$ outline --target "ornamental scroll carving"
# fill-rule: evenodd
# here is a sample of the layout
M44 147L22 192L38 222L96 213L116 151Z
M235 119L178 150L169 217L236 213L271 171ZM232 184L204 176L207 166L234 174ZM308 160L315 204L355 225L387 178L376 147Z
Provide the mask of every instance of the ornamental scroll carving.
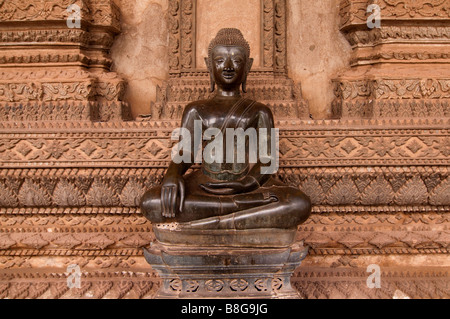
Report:
M448 18L450 15L450 6L446 0L423 0L419 1L415 0L384 0L358 1L346 0L341 2L341 24L343 25L355 23L365 22L368 16L367 11L367 4L375 4L380 7L382 16L389 18L410 20L413 19Z
M81 19L97 25L111 26L120 30L120 14L118 8L112 3L108 1L94 0L52 0L48 1L42 0L26 0L18 2L5 0L0 3L0 20L5 21L38 21L61 20L65 20L69 17L70 13L67 9L69 6L74 4L80 7Z
M20 2L2 1L0 7L0 47L8 47L8 50L2 50L0 57L0 104L1 112L0 121L43 121L62 120L103 121L130 119L129 107L123 100L125 82L115 73L109 71L112 61L108 53L116 34L120 33L119 10L111 1L86 1L74 0L54 1L29 0ZM80 28L69 28L65 23L71 13L67 10L70 5L79 6L81 19ZM41 22L41 27L30 27L25 30L9 27L12 25L20 25L23 21ZM24 67L24 71L19 71L17 65ZM92 72L100 69L100 72Z
M366 1L346 0L341 2L340 13L342 31L353 48L351 63L352 70L344 73L334 80L336 98L332 107L334 116L348 118L437 117L449 117L449 67L450 27L449 22L450 6L448 1L437 0L433 1L408 1L386 0ZM378 5L380 9L381 27L370 28L367 23L373 13L368 9L369 5ZM364 75L354 76L356 70L364 70Z

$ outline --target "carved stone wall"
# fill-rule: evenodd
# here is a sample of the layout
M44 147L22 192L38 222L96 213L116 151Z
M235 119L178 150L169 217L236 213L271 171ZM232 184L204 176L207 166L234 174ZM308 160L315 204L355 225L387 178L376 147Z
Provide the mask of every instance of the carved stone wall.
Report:
M336 99L333 106L333 112L336 118L394 118L399 117L414 118L449 117L450 79L449 53L450 43L449 1L399 1L393 0L353 1L349 0L341 2L341 30L346 36L353 49L351 64L352 68L334 80ZM366 21L372 19L367 11L368 5L377 5L380 12L380 27L369 28Z
M5 75L0 81L0 298L152 298L160 284L159 278L144 260L142 249L153 239L152 226L140 214L136 204L144 190L160 182L170 159L170 134L177 126L181 110L187 102L207 95L209 83L204 69L195 67L195 32L195 1L171 0L169 20L172 54L169 80L160 90L151 118L139 121L123 121L127 105L122 99L124 81L109 71L111 59L107 51L119 29L117 9L110 1L48 1L30 0L23 4L0 0L0 29L2 33L0 48L0 70ZM280 178L307 193L313 201L313 214L307 222L299 227L297 238L312 248L292 280L303 298L449 298L449 283L450 135L450 121L444 107L448 101L448 57L442 58L449 47L449 30L430 34L435 40L421 36L421 28L448 27L448 3L440 1L385 1L379 3L386 17L380 30L369 30L365 24L367 0L341 2L342 30L351 41L356 34L367 41L386 41L353 48L353 62L343 74L336 76L336 99L332 106L338 120L308 120L307 102L287 74L284 1L264 1L264 66L254 71L249 85L249 95L270 104L276 116L276 126L280 128ZM82 8L82 29L67 29L65 8L75 2ZM367 267L372 263L381 267L381 288L369 289ZM68 265L78 265L82 271L80 288L68 288ZM404 58L397 52L421 52L423 47L428 52L442 52L437 59ZM29 32L36 32L48 38L40 44L22 37ZM84 34L72 40L51 36L52 32ZM400 26L416 37L414 41L407 35L398 43L401 32L387 29ZM384 52L391 50L395 58L387 59ZM41 51L50 56L34 58ZM65 54L76 54L76 58L66 58ZM173 289L188 289L174 284ZM378 49L380 57L371 57ZM410 112L399 111L401 105Z
M169 56L170 78L167 82L157 89L157 101L151 107L151 114L146 119L154 120L181 119L184 108L190 101L207 98L210 94L210 81L205 65L196 65L197 58L195 49L196 37L196 10L197 0L178 0L169 2ZM302 97L300 85L296 85L287 75L286 38L286 0L267 0L260 3L261 15L262 19L260 31L261 35L262 59L261 66L256 66L249 76L247 97L261 101L270 106L275 116L286 119L302 119L310 117L307 103ZM210 35L211 39L216 35Z
M121 100L126 86L124 81L114 73L109 71L112 61L109 55L109 51L113 43L114 36L120 32L119 10L112 2L79 0L49 1L5 1L0 2L0 44L2 48L0 59L0 121L48 121L61 120L82 121L99 120L103 121L128 119L130 114L128 105ZM70 27L68 21L74 21L74 16L79 22L79 27ZM72 5L79 9L75 16L74 10L67 10Z

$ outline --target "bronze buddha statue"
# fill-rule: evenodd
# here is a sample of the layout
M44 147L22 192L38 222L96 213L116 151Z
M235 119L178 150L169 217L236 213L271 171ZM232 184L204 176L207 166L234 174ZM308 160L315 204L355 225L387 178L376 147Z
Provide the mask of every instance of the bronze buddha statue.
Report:
M146 192L141 200L141 211L147 219L156 224L177 223L179 229L200 230L231 229L239 230L254 229L293 229L310 217L311 203L308 197L298 189L284 185L281 181L264 171L264 165L260 158L253 162L249 161L249 152L246 148L244 160L237 161L235 156L227 157L227 161L203 161L200 169L184 176L196 160L197 153L194 146L191 151L183 153L183 157L191 160L179 163L172 160L161 185ZM211 99L192 102L186 106L182 119L182 128L194 135L195 128L204 133L211 129L225 133L229 129L242 129L269 130L274 129L274 122L271 110L265 105L242 97L241 90L246 92L246 83L253 61L248 43L238 29L221 29L210 44L206 61L211 80L211 91L216 93ZM267 142L270 147L274 141L269 136ZM240 146L235 144L235 149ZM247 139L245 146L249 144Z

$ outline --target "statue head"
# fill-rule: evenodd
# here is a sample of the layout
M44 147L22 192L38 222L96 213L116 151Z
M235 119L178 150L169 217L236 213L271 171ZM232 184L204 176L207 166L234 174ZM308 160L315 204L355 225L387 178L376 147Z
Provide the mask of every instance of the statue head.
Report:
M205 60L211 79L211 93L215 90L216 83L224 88L238 86L242 85L242 90L246 93L246 81L254 60L250 56L250 47L248 43L244 38L240 30L233 28L224 28L219 31L214 39L210 43L208 50L208 56Z

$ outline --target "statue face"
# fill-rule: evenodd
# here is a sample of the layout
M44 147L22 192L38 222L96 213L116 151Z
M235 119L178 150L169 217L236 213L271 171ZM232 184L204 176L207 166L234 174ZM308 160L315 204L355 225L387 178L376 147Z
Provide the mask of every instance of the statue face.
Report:
M247 60L244 48L237 46L229 46L219 45L214 48L212 52L212 71L216 84L223 89L233 89L241 84L244 80L246 69Z

